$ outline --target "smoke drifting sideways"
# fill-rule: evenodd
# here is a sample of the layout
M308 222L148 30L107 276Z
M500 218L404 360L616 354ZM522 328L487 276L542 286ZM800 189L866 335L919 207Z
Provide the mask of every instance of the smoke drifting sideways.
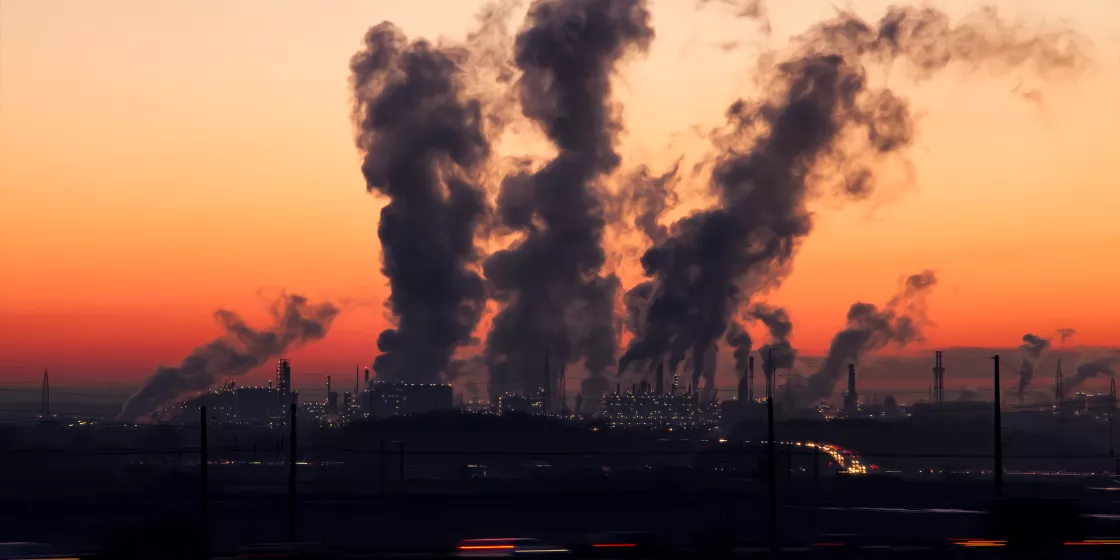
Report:
M1076 330L1072 328L1060 328L1056 331L1060 338L1060 342L1064 344L1067 340L1076 334Z
M1120 366L1120 357L1107 357L1094 360L1080 365L1073 376L1067 379L1065 389L1067 392L1079 386L1084 382L1090 379L1095 378L1101 375L1116 376L1116 368Z
M900 159L913 140L915 125L906 101L889 89L870 87L867 76L869 66L904 62L916 78L925 78L954 64L997 72L1032 65L1040 74L1055 68L1079 68L1085 60L1078 35L1053 29L1028 30L1005 22L989 9L954 27L944 13L932 8L893 7L876 23L869 23L846 11L793 39L787 52L768 54L775 62L761 81L763 96L756 101L738 100L727 111L728 126L714 135L716 151L710 187L719 203L673 224L669 236L648 249L640 260L647 280L631 289L643 296L632 299L647 302L636 336L620 359L620 369L637 362L647 364L668 350L671 370L688 349L705 349L725 333L731 313L749 304L755 295L778 286L791 270L795 255L813 225L808 203L831 189L847 199L867 199L875 189L877 167L889 158ZM759 17L757 10L743 10L744 17ZM828 377L821 377L821 390L832 385ZM853 321L859 322L861 309L855 307Z
M937 284L933 271L925 271L905 278L902 290L881 309L870 303L857 302L850 307L847 317L847 327L834 336L825 360L819 369L808 378L806 398L813 402L828 398L833 392L836 382L841 379L849 363L858 364L863 357L890 344L901 346L922 340L922 330L929 323L926 313L926 296Z
M1024 354L1021 362L1018 389L1018 394L1021 396L1025 390L1031 383L1036 364L1043 352L1050 347L1050 341L1033 334L1027 333L1022 338L1023 343L1019 346L1019 350Z
M390 199L381 211L378 233L382 248L383 273L388 277L391 290L388 304L397 324L381 332L376 343L381 353L372 364L379 380L427 383L443 381L456 348L469 342L484 309L486 295L483 280L476 271L475 229L486 210L485 195L476 178L490 153L480 101L463 95L463 66L470 56L466 49L438 47L421 40L411 42L389 22L372 27L364 37L364 47L350 62L356 144L363 154L362 171L368 189Z
M186 393L205 390L224 378L240 376L281 356L289 349L324 338L340 310L330 302L311 305L305 297L293 294L283 296L269 309L276 323L271 328L264 330L253 329L236 313L219 309L214 315L225 331L223 336L195 349L176 367L161 366L146 381L143 387L127 401L117 419L123 421L133 421L146 417L165 404Z
M603 372L615 362L614 304L620 282L614 275L601 272L606 259L602 243L605 221L601 179L615 171L621 161L615 149L621 127L611 92L611 79L619 63L632 54L646 52L654 36L645 0L538 0L530 6L526 22L514 41L514 61L522 74L517 84L523 114L539 126L557 150L556 156L535 172L527 170L505 177L498 194L498 214L501 229L521 234L519 241L485 259L483 270L501 307L492 324L485 350L490 373L491 393L534 388L543 380L542 359L546 352L566 364L583 361L588 373L581 387L584 396L593 400L609 388Z

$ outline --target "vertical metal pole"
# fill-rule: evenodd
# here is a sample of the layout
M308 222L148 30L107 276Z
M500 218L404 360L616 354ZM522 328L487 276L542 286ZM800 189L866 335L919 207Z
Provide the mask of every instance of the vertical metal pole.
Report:
M292 402L289 406L290 439L289 456L288 504L288 538L289 542L296 542L296 511L297 497L296 493L297 471L297 426L296 421L297 417L296 413L297 411L296 404Z
M403 441L399 441L400 461L400 476L401 492L402 494L406 493L406 489L405 450L405 445Z
M776 485L777 481L776 472L776 450L774 416L774 401L772 392L768 381L772 378L774 372L772 354L772 348L768 352L766 371L768 383L767 398L768 430L768 454L769 458L768 485L770 547L773 553L778 553L777 505Z
M385 452L385 441L381 439L378 457L379 461L379 492L383 497L385 494L386 465Z
M203 405L200 409L200 476L201 480L200 495L200 505L201 545L203 557L208 557L208 542L209 532L208 507L209 503L208 488L208 469L209 459L207 425L207 408Z
M994 402L993 406L994 414L994 441L993 439L995 461L994 470L995 491L997 497L1002 496L1003 492L1002 438L1000 392L999 369L999 355L993 356L994 370Z

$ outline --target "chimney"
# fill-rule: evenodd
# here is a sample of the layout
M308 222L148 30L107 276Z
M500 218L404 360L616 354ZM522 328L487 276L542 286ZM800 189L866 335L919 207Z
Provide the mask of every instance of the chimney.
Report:
M848 391L844 396L844 408L846 414L853 415L858 412L858 396L856 390L855 365L850 363L848 366Z
M754 356L752 355L748 357L748 367L747 394L748 400L754 400Z
M737 396L738 401L743 402L749 400L748 392L749 366L748 369L742 372L742 375L739 381Z
M656 370L656 394L660 395L664 394L664 365L663 360L659 360Z
M942 363L942 351L935 351L935 367L933 368L934 378L934 382L931 399L935 403L939 404L943 403L944 397L943 391L944 389L944 369Z
M370 377L369 372L370 374L369 368L365 368L364 371L364 383L367 387L369 385Z

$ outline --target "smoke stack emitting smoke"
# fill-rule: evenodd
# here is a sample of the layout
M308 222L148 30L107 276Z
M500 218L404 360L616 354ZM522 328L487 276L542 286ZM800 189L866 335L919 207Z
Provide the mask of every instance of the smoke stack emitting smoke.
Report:
M931 270L905 278L902 290L881 309L872 304L857 302L850 307L847 317L848 326L834 336L825 360L818 370L808 378L807 397L814 401L826 398L831 395L836 383L843 375L846 364L858 365L863 357L889 344L901 346L922 340L922 329L929 323L926 314L925 298L936 284L936 277Z
M1116 368L1120 366L1120 357L1107 357L1088 362L1079 366L1072 377L1066 378L1065 385L1065 390L1068 392L1080 385L1087 380L1097 377L1101 375L1116 376Z
M822 177L830 177L842 196L864 200L873 190L877 162L904 151L912 141L914 127L906 101L890 90L869 87L865 65L905 60L924 77L956 61L1002 69L1032 62L1040 69L1078 64L1078 53L1063 50L1065 37L1049 33L1025 38L987 11L955 28L944 14L934 9L891 8L878 25L870 25L846 12L793 39L793 56L777 62L762 101L737 101L728 110L728 128L718 137L711 186L719 201L716 207L693 214L673 225L670 235L650 248L641 259L648 280L632 289L650 294L643 324L620 361L620 369L632 362L647 362L667 349L678 355L687 348L707 348L725 332L731 314L759 292L779 285L790 269L800 244L813 228L807 202L823 193ZM742 15L758 18L760 11L751 9Z
M588 373L580 389L585 396L596 398L609 388L603 371L615 361L614 303L620 280L601 271L606 259L602 241L605 224L600 181L618 167L620 160L615 148L620 127L611 95L611 79L618 65L628 54L645 52L654 37L644 0L539 0L530 7L525 24L515 39L515 63L522 72L518 85L523 114L537 124L557 150L556 156L537 171L514 174L503 181L498 198L498 213L503 227L523 235L512 247L492 254L484 263L485 274L503 308L494 319L486 344L492 393L535 386L540 380L520 378L535 367L544 351L554 352L563 365L583 360Z
M479 274L469 267L477 258L474 243L475 226L485 209L485 196L475 177L490 151L479 100L464 98L460 66L468 57L467 51L434 46L423 40L410 42L391 23L382 23L367 31L364 48L350 62L354 100L353 120L357 131L356 143L365 155L361 168L369 191L383 194L390 200L381 212L378 234L382 247L383 271L390 281L389 307L396 318L396 326L382 331L376 343L381 353L372 364L379 380L433 383L441 381L457 346L468 343L485 304L484 284Z
M161 367L147 379L143 387L126 402L118 419L130 422L146 416L184 393L205 390L225 378L243 375L282 355L290 348L323 339L340 310L331 303L311 305L305 297L295 294L282 296L270 309L276 324L267 330L256 330L249 326L235 313L219 309L214 315L225 331L223 336L195 349L176 367Z
M779 369L791 369L796 361L797 351L792 348L789 338L792 333L792 323L787 313L783 308L770 306L766 304L759 304L752 307L750 311L751 317L761 321L768 331L770 339L768 343L762 346L759 351L763 364L763 371L775 372ZM767 363L771 358L774 363Z
M1019 346L1019 350L1023 353L1023 357L1020 368L1020 373L1018 387L1018 394L1022 395L1033 379L1033 375L1036 364L1043 351L1050 347L1050 341L1040 337L1031 333L1027 333L1022 338L1023 343Z
M520 235L512 245L482 260L483 279L476 273L475 224L487 211L479 177L490 153L485 124L512 116L484 114L488 106L465 96L460 74L470 62L470 52L406 39L388 22L369 30L365 48L352 61L356 121L367 187L389 196L379 231L397 326L379 336L378 376L431 382L467 366L450 358L478 322L487 289L501 307L487 336L484 357L493 393L532 387L540 380L527 377L547 351L564 363L584 362L588 375L581 390L591 398L607 390L606 369L615 363L615 306L620 280L604 271L603 233L608 220L627 220L653 244L640 259L646 278L622 297L633 339L617 363L620 373L633 363L646 371L665 359L671 376L690 357L696 385L702 376L713 388L715 346L721 339L733 348L739 372L753 347L744 327L731 319L737 312L768 327L776 367L791 367L796 354L788 342L791 324L784 311L759 304L758 296L781 285L813 223L809 203L828 194L861 201L874 193L877 168L885 161L903 159L916 130L907 101L889 89L870 86L867 69L903 62L917 80L954 65L997 72L1028 66L1041 75L1054 68L1079 69L1085 60L1078 35L1063 29L1029 29L1002 21L993 10L982 10L955 26L935 8L893 7L875 24L844 11L793 39L785 52L767 52L760 98L736 101L726 110L727 125L714 133L710 188L718 203L664 227L659 218L677 202L677 166L657 177L642 167L621 180L622 193L608 194L602 184L618 170L617 138L621 125L609 82L629 55L646 52L654 36L644 0L536 0L513 44L517 99L523 116L543 131L557 151L554 158L540 166L524 165L501 180L494 216L496 231ZM910 307L934 284L931 272L910 277L905 291L882 310L866 303L851 306L848 329L838 334L825 365L810 381L811 393L826 397L835 382L833 362L843 365L889 342L904 344L918 337L923 310ZM739 7L738 16L766 20L766 10L760 0L702 0ZM605 209L609 201L621 208L617 216Z

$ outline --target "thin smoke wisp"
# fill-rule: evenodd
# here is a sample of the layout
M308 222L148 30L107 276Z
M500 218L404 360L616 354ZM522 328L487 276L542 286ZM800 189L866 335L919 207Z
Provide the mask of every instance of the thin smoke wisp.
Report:
M143 418L179 396L192 392L204 391L225 378L242 376L272 360L280 357L289 349L324 338L340 310L331 303L310 304L305 296L285 295L269 309L275 322L269 329L258 330L251 327L236 313L220 309L213 314L225 330L222 336L193 350L177 367L164 366L157 369L146 381L140 390L125 403L117 419L125 421L133 421Z

